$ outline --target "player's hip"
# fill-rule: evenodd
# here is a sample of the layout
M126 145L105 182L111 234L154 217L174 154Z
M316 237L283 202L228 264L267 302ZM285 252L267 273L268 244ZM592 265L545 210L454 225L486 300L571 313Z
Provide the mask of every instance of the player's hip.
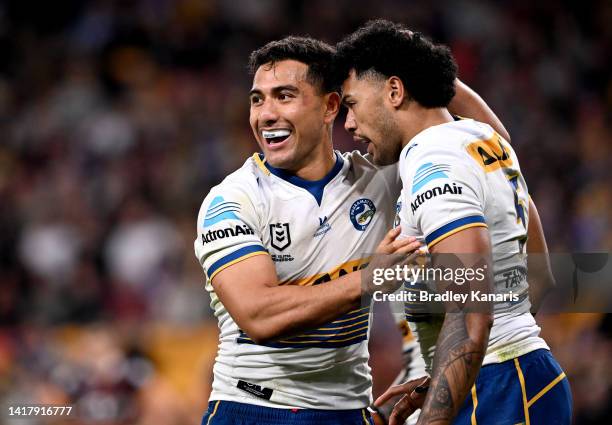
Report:
M201 425L281 425L285 424L308 425L373 425L370 415L366 409L334 410L302 409L290 409L274 408L229 401L218 400L209 402L208 410L203 417Z
M214 376L210 400L223 400L272 408L290 408L331 410L338 409L358 409L366 407L372 402L372 380L369 367L366 362L338 364L323 370L300 366L297 360L294 360L293 369L285 368L285 374L276 366L264 368L226 367L218 362L214 366Z

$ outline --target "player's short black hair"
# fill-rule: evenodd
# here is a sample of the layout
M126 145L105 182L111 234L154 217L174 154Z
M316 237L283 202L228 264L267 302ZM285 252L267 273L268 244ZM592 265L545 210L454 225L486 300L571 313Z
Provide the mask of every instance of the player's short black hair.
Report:
M317 86L325 93L339 91L339 86L332 73L335 53L335 48L325 42L308 37L289 36L279 40L273 41L256 50L251 53L248 66L249 71L253 76L261 65L286 60L295 60L303 63L308 66L307 78L312 85Z
M411 97L424 107L446 107L455 94L454 82L457 71L457 65L448 47L433 43L418 32L411 32L403 25L380 19L370 21L337 44L336 68L335 72L336 78L342 81L347 77L350 70L354 69L358 77L367 72L373 71L387 78L393 76L399 76Z

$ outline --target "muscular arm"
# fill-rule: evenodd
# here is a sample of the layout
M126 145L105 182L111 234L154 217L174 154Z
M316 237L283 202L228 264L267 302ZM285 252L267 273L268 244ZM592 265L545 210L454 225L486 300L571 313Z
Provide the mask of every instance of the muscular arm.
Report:
M530 197L529 204L529 210L527 252L528 278L530 299L532 306L532 312L536 314L546 293L555 286L555 282L552 272L548 253L548 249L539 215L533 200Z
M479 371L486 352L493 317L489 309L475 311L447 313L438 339L434 358L431 383L418 424L450 424L469 393ZM466 229L441 241L431 249L432 254L455 253L478 254L478 256L470 255L470 262L479 257L487 266L487 270L491 270L490 254L491 250L488 229L480 227ZM471 288L477 288L477 285L492 285L492 277L488 274L484 282L474 281ZM473 266L473 262L464 266Z
M327 322L340 315L359 307L361 296L361 272L351 273L335 280L331 283L304 287L296 285L279 286L273 262L268 255L259 255L240 262L218 273L212 281L213 288L226 308L240 328L244 330L255 342L260 343L310 327L315 327Z
M449 111L453 114L474 119L488 124L507 141L510 142L510 136L500 120L483 99L477 93L459 79L455 79L455 87L456 93L448 106Z
M224 306L241 329L258 344L284 336L294 334L326 323L360 306L363 289L361 272L352 272L330 282L311 286L287 285L279 285L273 262L268 255L258 255L239 262L219 272L212 280L212 286ZM390 231L376 252L385 253L406 254L418 248L420 244L412 239L395 240L399 229Z

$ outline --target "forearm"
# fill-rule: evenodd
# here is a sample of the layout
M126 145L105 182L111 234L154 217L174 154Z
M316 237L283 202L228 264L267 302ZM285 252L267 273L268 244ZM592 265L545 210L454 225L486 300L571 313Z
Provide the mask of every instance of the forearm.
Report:
M429 390L419 419L418 424L450 424L468 395L482 364L486 351L492 319L491 315L487 313L448 313L441 330L434 358L433 375Z
M453 114L474 119L488 124L507 141L510 141L510 136L500 120L483 99L477 93L459 79L455 79L455 87L456 93L448 107L449 111Z
M529 206L528 235L527 248L528 255L527 260L529 291L533 314L537 312L547 292L555 286L555 282L553 276L546 242L541 221L538 212L534 203L530 197Z
M309 286L280 284L271 258L266 255L257 255L239 262L222 270L213 278L211 283L215 292L236 323L250 338L259 343L312 329L336 319L343 314L359 308L361 304L362 294L371 294L373 290L372 281L372 269L390 267L413 259L414 251L421 246L415 238L397 239L399 228L389 231L377 248L377 253L394 255L379 255L366 269L349 273L325 283ZM395 291L401 282L397 281L388 288L384 285L378 289Z
M251 330L250 337L260 342L302 332L329 322L341 315L359 307L361 303L361 272L354 272L329 282L322 284L305 287L295 285L271 286L262 289L250 303L245 321L249 323L247 328Z

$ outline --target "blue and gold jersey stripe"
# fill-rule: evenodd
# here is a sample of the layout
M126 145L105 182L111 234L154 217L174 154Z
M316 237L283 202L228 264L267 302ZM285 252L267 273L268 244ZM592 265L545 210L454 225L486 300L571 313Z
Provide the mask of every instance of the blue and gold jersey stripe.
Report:
M455 220L439 228L425 237L428 248L430 248L442 240L462 230L473 227L487 227L484 217L481 215L474 215Z
M337 348L352 345L367 340L369 323L369 306L349 312L333 322L328 323L319 328L306 331L297 336L266 343L261 345L277 348ZM243 344L256 344L241 330L237 342Z
M266 343L261 345L277 348L337 348L352 345L367 340L368 334L370 307L366 306L347 313L330 322L325 324L318 328L309 330L293 337ZM279 283L279 285L289 285L308 286L331 281L351 272L355 272L367 266L369 258L359 258L335 266L329 271L297 279L288 279ZM241 331L236 343L243 344L256 344L245 332Z
M212 281L216 274L228 267L240 261L242 261L253 256L258 255L268 254L268 252L262 245L251 245L239 249L223 257L212 264L206 271L208 278Z
M279 285L289 285L310 286L319 283L325 282L336 279L348 273L360 270L367 267L371 257L366 257L364 258L360 258L343 263L336 266L328 272L324 272L298 279L288 279L280 282Z

